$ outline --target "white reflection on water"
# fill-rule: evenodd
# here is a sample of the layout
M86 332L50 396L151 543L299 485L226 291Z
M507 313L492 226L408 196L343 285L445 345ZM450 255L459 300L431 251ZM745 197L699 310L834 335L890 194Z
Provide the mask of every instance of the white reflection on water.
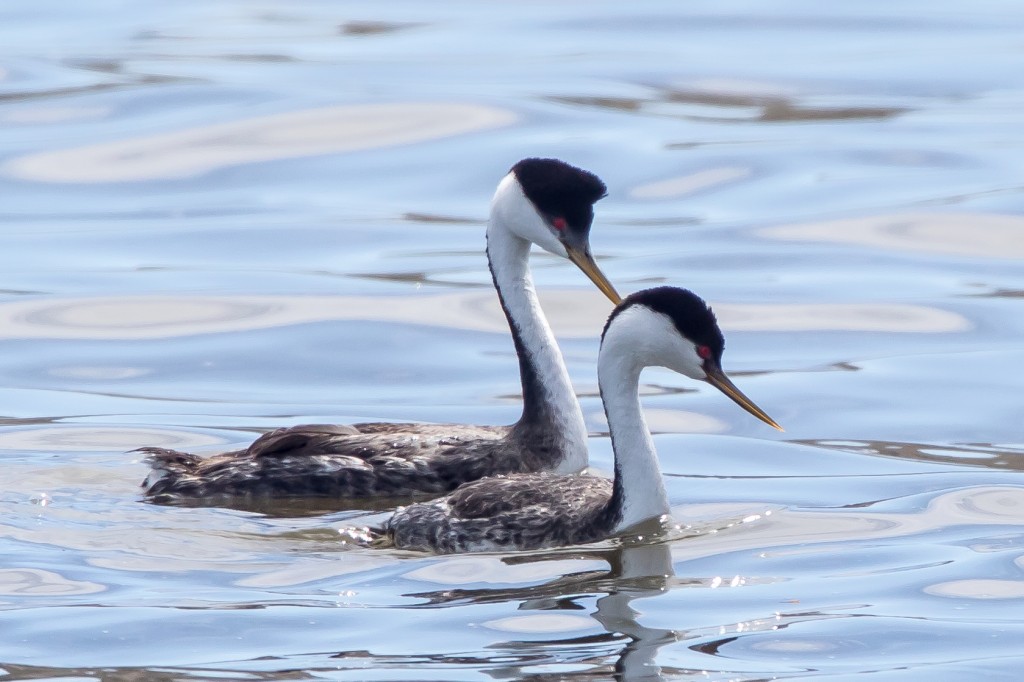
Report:
M501 557L492 555L447 558L415 569L405 574L408 579L447 585L478 584L518 584L540 580L555 580L571 572L588 569L579 560L547 561L512 563L504 561Z
M34 153L13 159L4 165L3 172L14 177L36 181L86 183L138 181L189 177L232 165L332 153L357 151L426 141L508 125L517 120L514 114L497 108L474 104L409 102L393 104L349 105L309 109L67 149Z
M108 116L112 113L112 109L108 107L35 106L0 113L0 121L9 124L53 124L94 119L100 119Z
M955 598L986 599L1017 599L1024 598L1024 581L1020 580L988 579L966 579L939 583L925 588L925 592L932 595Z
M508 325L492 292L480 292L380 297L364 296L135 296L47 299L0 303L0 338L123 339L149 339L223 332L232 332L332 320L351 320L416 324L506 334ZM722 327L728 331L795 331L830 330L941 333L963 331L971 327L970 321L955 313L925 306L901 304L712 304ZM556 333L564 337L597 338L611 309L605 298L595 291L545 290L540 296Z
M104 591L106 587L99 584L87 581L72 580L51 571L31 568L22 568L18 569L0 569L0 595L33 596L41 596L48 597L58 595L62 596L88 594Z
M645 408L644 413L648 428L653 434L664 433L721 433L729 430L729 425L724 421L711 416L695 412L662 408ZM604 414L598 413L591 418L592 421L607 428L607 420Z
M728 182L741 180L748 177L752 172L750 168L736 167L720 167L646 184L633 188L630 192L630 196L637 199L655 200L676 198L720 185Z
M48 370L48 374L55 377L82 380L106 380L115 381L135 378L144 376L152 371L146 368L122 366L102 367L95 367L79 365L70 365L66 366L54 367Z
M154 443L159 447L190 449L223 444L222 439L193 432L154 428L69 426L37 428L17 428L0 431L0 450L27 450L47 452L97 451L126 450L137 447L139 443Z
M296 585L363 572L390 565L392 560L383 554L359 553L352 552L345 555L344 561L309 558L299 558L279 566L275 569L268 570L234 581L237 586L264 588L277 588ZM133 570L153 570L135 565Z
M569 615L554 613L538 613L527 615L510 617L484 622L482 625L491 629L507 632L522 634L527 633L542 634L588 630L593 628L593 621L590 617Z
M921 253L949 254L964 257L993 258L999 259L1024 257L1024 217L995 214L973 213L897 213L807 224L772 227L756 231L759 236L790 241L808 241L847 244Z

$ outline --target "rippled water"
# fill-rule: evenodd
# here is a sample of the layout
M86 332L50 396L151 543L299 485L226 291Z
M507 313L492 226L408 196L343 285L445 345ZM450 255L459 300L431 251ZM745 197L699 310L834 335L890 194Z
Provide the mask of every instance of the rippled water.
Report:
M589 3L66 2L13 0L5 5L0 56L0 667L0 679L702 679L1017 679L1024 660L1024 509L1022 411L1024 10L1011 0L973 2ZM599 173L609 185L591 237L603 269L624 292L663 282L689 286L713 302L729 338L725 364L742 388L788 429L778 435L709 390L662 370L645 373L644 395L680 530L667 544L608 544L553 552L440 558L352 547L337 530L381 519L379 513L298 502L253 510L158 507L139 499L145 467L127 450L145 444L215 451L282 424L371 419L508 423L518 415L516 363L484 263L482 231L492 187L514 161L529 155L555 155ZM596 337L609 306L572 266L538 253L534 271L590 423L593 464L609 472L612 458L595 389Z

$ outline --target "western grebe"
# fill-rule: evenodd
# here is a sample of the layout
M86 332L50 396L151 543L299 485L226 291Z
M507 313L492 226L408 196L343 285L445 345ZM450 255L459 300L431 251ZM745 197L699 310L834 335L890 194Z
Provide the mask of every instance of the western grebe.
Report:
M347 497L398 496L447 493L463 483L496 474L550 470L566 474L587 467L586 431L583 416L554 336L539 305L528 263L531 243L574 262L614 304L622 300L593 260L589 243L594 203L606 194L605 185L596 175L555 159L528 158L517 163L501 181L492 200L486 234L488 263L502 308L508 320L519 362L524 412L512 426L484 426L447 424L367 423L349 425L303 425L281 428L264 434L244 449L206 457L155 447L140 448L152 470L143 485L147 497L160 503L190 499L287 496Z
M633 293L614 309L604 329L598 362L598 377L614 453L614 480L588 475L533 473L498 476L467 483L443 498L398 509L384 525L380 545L439 553L535 549L594 542L669 513L670 509L653 442L643 416L639 395L639 379L642 368L661 365L696 380L709 382L757 418L781 431L781 427L738 389L720 368L724 339L711 310L703 300L688 290L668 286Z

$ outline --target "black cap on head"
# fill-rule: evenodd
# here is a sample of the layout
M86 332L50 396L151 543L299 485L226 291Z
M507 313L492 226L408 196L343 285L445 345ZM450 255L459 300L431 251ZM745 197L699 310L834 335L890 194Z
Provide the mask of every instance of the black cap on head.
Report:
M614 309L605 326L605 331L618 314L632 305L643 305L670 318L678 331L685 337L698 346L707 346L711 352L711 356L719 366L724 348L724 337L717 323L714 313L704 300L689 290L668 286L663 286L639 291L629 295Z
M550 219L563 217L571 230L588 233L593 219L593 204L606 195L606 186L596 175L556 159L528 158L516 163L511 170L515 175L526 196L541 213Z

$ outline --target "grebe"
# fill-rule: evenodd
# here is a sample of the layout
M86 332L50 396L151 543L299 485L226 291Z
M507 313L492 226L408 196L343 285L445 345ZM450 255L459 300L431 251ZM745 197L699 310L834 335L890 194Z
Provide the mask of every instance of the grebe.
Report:
M661 286L629 295L612 313L603 331L598 363L598 377L614 453L614 480L594 476L533 473L498 476L467 483L443 498L398 509L384 525L377 545L440 553L503 550L526 550L594 542L669 514L670 509L653 442L645 422L639 397L639 379L642 368L661 365L696 380L709 382L758 419L782 431L781 427L742 393L720 369L724 339L711 310L703 300L688 290Z
M596 175L555 159L528 158L517 163L501 181L492 200L486 234L488 263L502 308L508 320L519 362L524 407L520 419L510 427L449 424L368 423L348 425L303 425L281 428L262 435L246 448L207 457L154 447L139 448L153 469L143 484L147 498L157 502L284 496L335 497L381 497L447 493L463 483L491 475L549 470L566 474L587 467L586 431L583 416L554 336L539 305L528 264L531 243L574 262L614 304L622 300L593 260L589 243L594 203L606 194L606 186Z

